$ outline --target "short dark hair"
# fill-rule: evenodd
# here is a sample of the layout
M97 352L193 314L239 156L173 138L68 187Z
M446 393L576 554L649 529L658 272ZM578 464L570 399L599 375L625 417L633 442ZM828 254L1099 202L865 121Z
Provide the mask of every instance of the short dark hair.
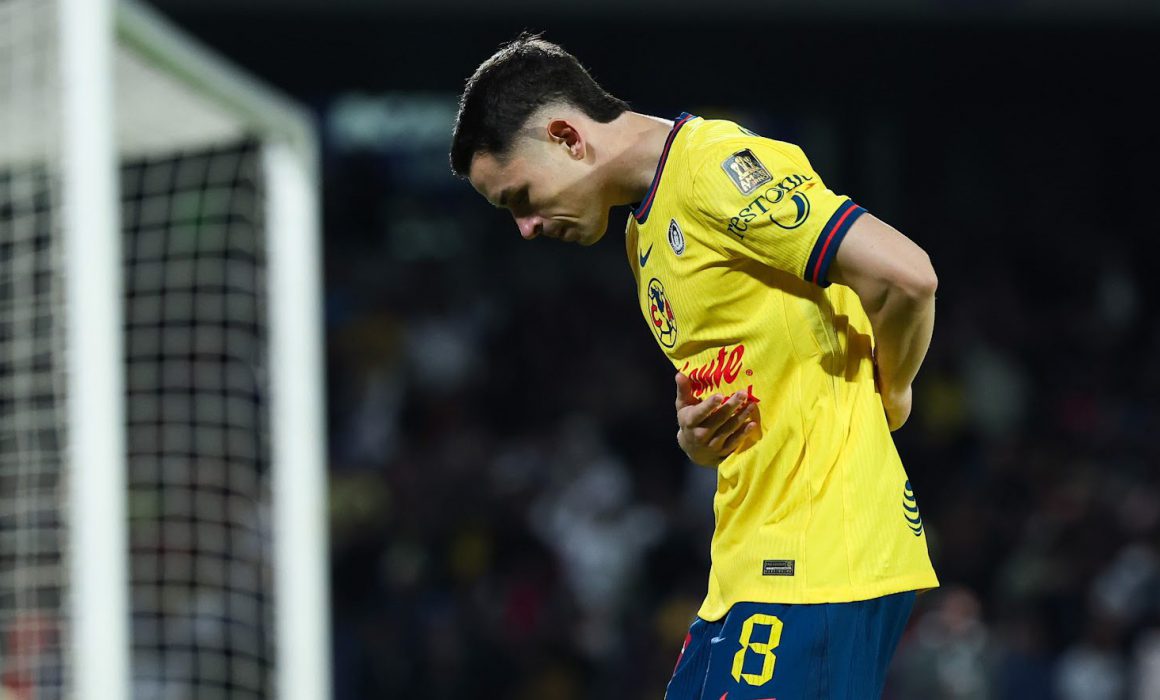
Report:
M534 111L549 103L561 101L576 107L597 122L608 123L629 109L629 105L605 91L591 76L575 57L556 44L544 40L538 35L524 33L500 49L480 65L468 80L461 98L452 140L450 157L452 170L461 178L467 175L474 155L482 151L502 158L507 153L519 131Z

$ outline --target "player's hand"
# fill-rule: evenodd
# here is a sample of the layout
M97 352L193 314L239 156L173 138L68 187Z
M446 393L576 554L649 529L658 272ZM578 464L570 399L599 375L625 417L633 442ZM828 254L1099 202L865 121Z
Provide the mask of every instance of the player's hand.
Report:
M701 401L694 396L690 379L679 371L675 378L677 390L676 402L678 428L677 443L693 463L709 467L717 466L728 454L743 451L753 444L759 435L760 423L756 404L749 404L747 392L737 392L727 399L719 394L714 394Z

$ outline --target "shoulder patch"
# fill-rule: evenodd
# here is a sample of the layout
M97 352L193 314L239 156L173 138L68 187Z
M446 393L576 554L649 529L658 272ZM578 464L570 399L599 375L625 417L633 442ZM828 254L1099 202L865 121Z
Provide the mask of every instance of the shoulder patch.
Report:
M748 195L758 187L772 181L772 176L768 170L753 153L750 149L744 149L729 156L722 164L722 168L742 194Z

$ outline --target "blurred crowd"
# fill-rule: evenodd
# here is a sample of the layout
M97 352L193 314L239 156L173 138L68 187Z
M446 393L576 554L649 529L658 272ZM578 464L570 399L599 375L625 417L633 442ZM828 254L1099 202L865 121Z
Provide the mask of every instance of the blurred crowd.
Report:
M328 172L327 306L336 700L368 698L659 699L706 587L715 473L688 463L675 444L672 373L639 316L620 237L624 212L614 212L605 242L584 251L549 241L520 242L513 224L458 182L417 193L395 165L379 157L346 157ZM895 438L919 498L942 587L919 598L889 675L886 698L1113 700L1160 698L1160 482L1157 478L1160 374L1156 303L1143 292L1148 274L1132 222L1143 210L1109 208L1095 198L1077 197L1066 212L1050 206L1057 194L1028 176L1016 200L970 188L992 173L1047 172L1080 158L1099 159L1110 146L1093 141L1059 152L1055 133L1030 121L988 141L1000 158L983 160L969 137L950 152L906 151L894 197L879 188L886 212L859 201L926 247L940 276L935 342L916 386L914 415Z

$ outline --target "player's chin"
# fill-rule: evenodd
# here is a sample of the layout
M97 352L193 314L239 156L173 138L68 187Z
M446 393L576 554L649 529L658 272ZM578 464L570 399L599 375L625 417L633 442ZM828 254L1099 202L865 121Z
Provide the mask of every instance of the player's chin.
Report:
M581 235L575 242L583 247L591 246L600 241L604 236L606 231L602 229L598 229L598 230L586 232L589 235Z
M580 234L575 242L584 247L587 247L595 244L603 238L607 231L607 226L608 220L607 217L597 222L593 225L588 226L581 230Z

